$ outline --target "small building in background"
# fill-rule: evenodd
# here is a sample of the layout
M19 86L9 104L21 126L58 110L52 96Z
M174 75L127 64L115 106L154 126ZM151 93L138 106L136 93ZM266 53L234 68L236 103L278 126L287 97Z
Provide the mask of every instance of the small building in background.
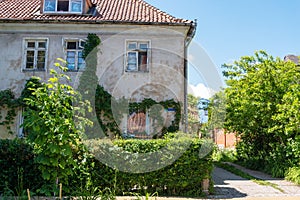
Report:
M294 55L290 54L288 55L287 55L284 57L284 61L288 62L286 61L291 61L298 65L299 65L299 56Z
M207 123L208 121L208 106L210 101L209 100L204 98L200 98L199 101L198 105L199 113L199 120L201 124Z

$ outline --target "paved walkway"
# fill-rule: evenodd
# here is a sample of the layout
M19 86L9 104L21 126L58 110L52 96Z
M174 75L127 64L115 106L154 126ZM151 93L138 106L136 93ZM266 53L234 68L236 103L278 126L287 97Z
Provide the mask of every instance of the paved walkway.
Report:
M252 200L300 200L300 187L282 179L276 179L264 173L247 169L237 165L230 163L228 163L245 172L259 179L265 180L269 182L277 184L284 192L282 192L270 186L259 185L250 180L245 179L241 177L231 173L221 168L215 167L212 175L214 182L215 194L209 196L204 199L217 199ZM157 200L195 200L199 198L159 197L158 196ZM137 198L129 197L118 197L117 200L131 200ZM156 198L150 198L154 200ZM145 197L141 199L146 199ZM200 199L203 200L204 198Z
M256 199L265 198L269 197L269 199L300 199L300 186L297 186L289 182L282 179L275 179L268 175L261 172L250 170L234 164L233 165L237 168L259 179L265 180L269 182L277 184L280 189L284 190L284 193L270 186L259 185L250 180L247 180L243 178L233 174L223 169L216 167L213 172L213 179L215 183L215 195L209 196L210 199L222 199L243 198L247 199L251 198Z

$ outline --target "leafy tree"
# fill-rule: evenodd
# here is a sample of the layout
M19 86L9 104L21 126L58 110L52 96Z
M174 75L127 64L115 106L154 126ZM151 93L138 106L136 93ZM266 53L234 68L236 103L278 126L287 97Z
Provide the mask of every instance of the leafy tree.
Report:
M40 78L36 77L32 76L34 77L32 77L26 81L26 83L24 88L21 93L21 95L19 99L20 102L21 100L21 105L26 107L26 103L25 100L26 98L30 98L34 95L31 93L33 93L35 89L41 87L41 85Z
M284 61L279 58L274 58L263 51L259 51L253 56L246 56L230 65L224 65L225 71L223 72L227 80L228 87L225 90L226 99L227 103L226 108L226 118L225 127L230 131L235 132L240 136L241 140L238 145L237 149L241 160L247 161L249 167L257 168L261 168L270 172L275 176L283 176L287 168L294 165L299 164L299 148L300 142L299 137L299 105L300 97L299 93L300 89L299 85L300 75L299 66L292 62L288 62Z
M188 99L187 97L188 103L188 131L192 133L196 133L199 134L201 126L199 116L199 112L198 108L199 98L192 95L193 94L188 94Z
M226 97L224 91L220 91L212 96L208 107L208 114L209 116L208 127L210 130L219 129L223 129L224 127L225 118L226 114Z
M188 94L188 112L189 110L188 115L188 122L192 123L199 122L198 109L199 98L196 97L191 94Z
M68 76L63 73L67 69L58 63L54 65L59 68L59 72L52 69L50 70L51 78L45 83L41 83L39 87L32 88L32 93L29 98L24 99L28 107L25 111L24 116L25 116L23 126L30 131L28 135L28 139L34 146L37 153L35 160L38 164L44 179L52 183L59 181L66 185L68 182L68 177L74 174L74 169L79 167L81 165L85 165L85 160L84 147L82 140L86 125L91 125L91 121L85 118L86 110L91 111L90 105L88 101L82 101L80 94L73 89L70 85L61 83L70 81Z

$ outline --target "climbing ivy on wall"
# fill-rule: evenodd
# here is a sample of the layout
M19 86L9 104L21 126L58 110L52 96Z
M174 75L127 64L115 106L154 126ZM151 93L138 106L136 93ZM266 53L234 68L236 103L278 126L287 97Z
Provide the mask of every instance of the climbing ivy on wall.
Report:
M10 133L12 134L11 126L13 123L16 116L16 109L19 105L19 102L17 98L16 100L13 93L11 90L7 89L8 90L4 90L0 91L0 125L6 127L9 132ZM4 110L6 110L6 115L4 115Z
M121 134L116 121L114 118L112 111L111 100L112 102L112 96L107 91L106 92L102 86L97 85L96 91L95 102L95 110L98 121L101 129L105 135L108 135L108 133L114 133L115 135L119 135Z
M6 128L10 134L13 134L13 130L12 132L11 127L13 125L15 118L17 115L17 109L25 106L24 102L24 98L27 98L31 96L33 91L32 89L30 90L29 88L36 88L40 86L41 84L37 78L33 77L27 80L24 88L21 93L21 95L19 98L15 98L13 92L9 89L4 90L0 91L0 126L2 126L6 127Z
M179 126L181 118L181 108L180 103L173 100L174 99L158 102L155 101L155 100L148 98L140 102L129 102L125 99L116 100L110 93L105 90L102 86L98 85L96 90L95 105L95 110L99 124L100 124L101 128L106 135L110 135L119 136L122 134L120 129L119 129L118 125L121 119L116 118L119 116L122 116L122 114L127 112L131 113L136 111L143 112L149 111L149 116L162 121L163 119L161 115L157 115L159 107L155 107L155 105L161 105L165 109L172 108L175 112L175 119L169 127L164 127L158 135L162 135L167 132L175 132L179 130ZM120 104L119 108L112 110L112 104L116 105ZM128 104L124 111L124 105L126 105L126 101ZM117 114L113 115L113 112L118 112ZM127 107L129 109L126 111Z
M122 101L128 101L125 99L117 100L101 86L97 85L95 97L95 110L98 121L102 131L105 135L116 136L120 136L122 133L118 126L121 119L115 118L122 115L119 114L124 112L125 114L126 110L121 110L122 108L117 109L120 113L114 115L112 109L112 102L116 102L125 105L119 102ZM28 88L37 88L41 83L34 76L27 81L23 90L19 98L15 98L11 90L6 90L0 91L0 125L5 126L11 135L12 133L11 126L15 120L17 107L24 107L23 99L31 96L33 91ZM181 108L180 104L172 99L165 101L157 102L152 99L147 98L140 102L134 102L128 103L128 108L127 112L132 113L137 111L144 112L148 110L155 105L159 104L165 109L171 108L175 110L175 118L170 127L164 127L160 134L161 135L167 132L175 132L179 130L179 126L181 118ZM151 108L149 114L149 115L154 117L159 120L161 116L157 115L157 110L153 109L151 112ZM4 116L2 111L7 109L7 114Z

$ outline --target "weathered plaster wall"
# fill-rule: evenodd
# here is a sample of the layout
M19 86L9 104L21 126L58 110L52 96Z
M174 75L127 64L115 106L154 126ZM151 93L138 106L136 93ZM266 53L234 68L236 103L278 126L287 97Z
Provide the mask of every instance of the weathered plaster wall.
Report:
M183 101L184 91L184 79L183 75L184 63L184 37L177 32L164 29L136 29L136 30L126 32L122 34L110 36L104 40L100 48L102 53L99 55L100 59L98 75L100 79L100 83L116 97L124 97L138 101L150 97L158 101L174 98L179 101ZM131 40L150 41L149 72L125 72L125 46L126 40Z
M101 85L116 97L125 97L136 101L140 101L145 98L151 98L158 101L174 99L183 103L184 97L184 47L185 37L188 27L168 26L138 26L99 24L90 25L86 24L24 24L9 23L5 24L0 24L0 44L3 48L0 52L0 90L11 89L18 98L24 87L26 80L33 76L39 76L43 80L48 80L48 70L53 67L53 65L57 58L65 58L62 44L63 38L86 38L88 33L95 33L101 38L102 42L99 54L97 73ZM24 38L47 38L49 42L47 68L45 72L29 71L24 72L22 69L24 62ZM149 57L149 72L125 72L125 62L126 40L136 40L149 41L151 50ZM75 82L79 80L80 73L76 72L70 72L69 74Z

